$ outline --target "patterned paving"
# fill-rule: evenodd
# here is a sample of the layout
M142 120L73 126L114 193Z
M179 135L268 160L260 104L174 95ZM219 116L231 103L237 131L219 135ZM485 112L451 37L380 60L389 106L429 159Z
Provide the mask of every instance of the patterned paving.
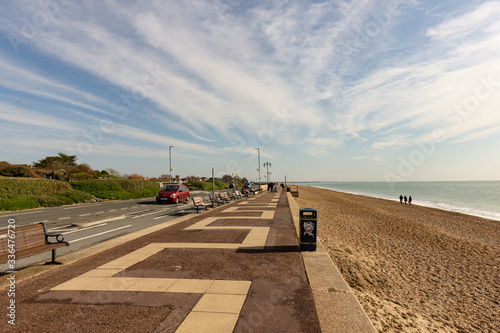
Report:
M117 291L128 292L132 291L149 292L180 293L197 293L203 295L175 332L232 332L235 326L251 285L252 281L233 281L225 280L124 277L112 277L115 275L165 249L174 248L223 249L237 250L242 249L249 249L256 250L264 248L271 227L255 226L224 226L212 225L219 220L227 220L236 221L240 219L251 220L272 220L279 200L279 194L275 194L271 200L262 199L260 195L236 203L230 207L219 211L223 213L235 213L230 215L208 217L184 229L189 230L219 231L230 230L248 230L248 234L241 244L231 243L153 243L105 264L57 286L50 290L69 291L81 290L88 291ZM255 217L241 216L237 213L261 212L261 216Z

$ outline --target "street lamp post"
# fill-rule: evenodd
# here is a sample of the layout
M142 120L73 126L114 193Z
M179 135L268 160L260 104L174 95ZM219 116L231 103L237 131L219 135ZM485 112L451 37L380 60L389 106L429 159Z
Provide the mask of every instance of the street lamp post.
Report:
M268 185L269 183L269 167L271 167L271 163L267 162L263 164L264 166L264 168L265 166L267 170L266 174L267 180Z
M173 169L172 170L171 157L171 148L175 147L173 146L169 146L169 181L172 182L172 171Z
M258 166L257 170L259 173L259 187L260 185L261 180L260 171L260 148L255 148L258 152Z

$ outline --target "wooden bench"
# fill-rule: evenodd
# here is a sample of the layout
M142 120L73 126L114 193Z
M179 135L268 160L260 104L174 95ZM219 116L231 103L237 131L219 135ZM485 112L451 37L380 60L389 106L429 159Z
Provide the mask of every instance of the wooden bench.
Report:
M11 261L9 260L17 260L48 251L52 251L52 261L45 263L48 264L62 264L55 261L56 254L55 250L59 248L70 244L64 240L64 236L61 234L49 234L44 223L40 222L40 223L22 226L9 225L8 229L0 231L0 263L6 263Z
M194 206L197 208L197 213L199 212L199 208L202 207L204 207L206 211L211 204L212 203L205 203L203 197L196 197L192 198Z
M213 199L210 195L209 197L212 203L215 205L215 204L220 205L224 203L225 202L220 199L220 195L217 193L216 192Z
M228 194L227 192L222 192L218 194L220 195L219 196L222 201L227 203L231 201L231 199Z
M242 197L241 193L239 191L236 191L232 192L230 196L232 198L230 199L237 200L242 198Z

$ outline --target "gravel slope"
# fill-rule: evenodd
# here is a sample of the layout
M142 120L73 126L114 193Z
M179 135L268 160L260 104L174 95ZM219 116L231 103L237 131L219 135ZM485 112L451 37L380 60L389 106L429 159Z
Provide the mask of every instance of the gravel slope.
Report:
M300 187L300 197L295 199L301 208L310 207L318 210L318 232L323 244L353 290L378 331L383 332L500 332L500 222L467 215L418 206L418 201L411 205L402 205L398 202L348 194L308 187Z

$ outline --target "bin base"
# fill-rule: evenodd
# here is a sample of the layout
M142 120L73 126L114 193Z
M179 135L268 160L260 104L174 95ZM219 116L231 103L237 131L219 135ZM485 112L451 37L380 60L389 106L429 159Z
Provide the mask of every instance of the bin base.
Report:
M300 251L316 251L316 244L314 243L300 243Z

